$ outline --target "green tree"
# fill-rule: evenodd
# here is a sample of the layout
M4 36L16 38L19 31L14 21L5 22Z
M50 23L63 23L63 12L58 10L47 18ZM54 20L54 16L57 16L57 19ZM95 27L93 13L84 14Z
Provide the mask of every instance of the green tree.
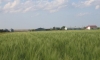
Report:
M64 30L65 28L65 26L63 26L62 25L61 30Z
M56 30L56 27L53 27L53 30Z

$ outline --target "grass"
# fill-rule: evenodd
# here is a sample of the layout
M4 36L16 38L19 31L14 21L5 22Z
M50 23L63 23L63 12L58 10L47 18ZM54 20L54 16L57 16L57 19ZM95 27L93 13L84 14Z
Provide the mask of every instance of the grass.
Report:
M100 60L100 30L92 30L88 31L86 30L82 30L80 31L52 31L44 32L46 31L40 32L19 32L11 33L1 34L0 37L0 60Z

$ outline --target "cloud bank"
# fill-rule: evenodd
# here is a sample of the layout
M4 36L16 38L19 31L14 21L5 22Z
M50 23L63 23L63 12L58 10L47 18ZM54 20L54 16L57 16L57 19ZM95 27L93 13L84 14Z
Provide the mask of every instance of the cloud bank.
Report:
M68 0L50 0L52 1L48 0L0 0L0 12L7 13L16 13L20 12L24 13L30 11L35 11L39 10L48 11L52 13L53 12L59 11L60 9L66 7L67 5Z
M42 11L47 11L51 13L56 12L62 9L63 8L67 8L65 7L71 5L67 2L71 0L0 0L0 14L1 12L6 13L21 13L19 12L24 13L34 11L39 11L37 10ZM74 1L70 3L72 3L72 6L80 8L91 7L92 6L93 7L97 10L98 9L100 9L100 0L80 0L76 1L72 0Z

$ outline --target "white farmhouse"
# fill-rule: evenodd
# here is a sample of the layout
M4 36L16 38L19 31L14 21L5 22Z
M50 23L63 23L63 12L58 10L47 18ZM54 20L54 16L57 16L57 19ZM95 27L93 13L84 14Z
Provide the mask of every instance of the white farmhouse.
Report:
M95 29L97 29L97 26L95 25L89 25L85 28L88 30Z
M64 30L67 30L67 27L65 27Z

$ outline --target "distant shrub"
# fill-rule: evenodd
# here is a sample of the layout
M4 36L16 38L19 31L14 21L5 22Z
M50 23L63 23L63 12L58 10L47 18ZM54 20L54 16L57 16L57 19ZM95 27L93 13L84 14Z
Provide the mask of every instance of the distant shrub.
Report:
M7 29L0 29L0 32L11 32Z

